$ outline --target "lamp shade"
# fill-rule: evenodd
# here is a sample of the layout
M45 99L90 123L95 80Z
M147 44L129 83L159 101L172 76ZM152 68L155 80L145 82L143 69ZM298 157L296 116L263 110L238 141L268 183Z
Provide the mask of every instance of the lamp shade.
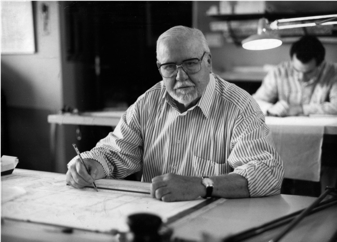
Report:
M282 43L282 42L279 36L271 31L272 30L268 27L268 23L267 19L263 18L259 20L258 25L258 29L257 34L251 36L247 38L242 41L242 46L244 49L251 50L265 50L274 48L279 47Z

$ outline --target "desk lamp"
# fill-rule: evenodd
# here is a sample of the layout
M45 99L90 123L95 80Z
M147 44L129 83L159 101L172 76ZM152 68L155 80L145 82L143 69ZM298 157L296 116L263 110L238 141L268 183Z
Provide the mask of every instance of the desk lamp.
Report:
M268 20L265 18L260 18L258 24L257 34L251 36L247 38L242 41L242 46L244 49L251 50L263 50L275 48L281 45L283 43L282 42L279 36L271 30L268 24Z
M275 48L283 44L280 38L274 30L286 29L306 27L311 27L325 25L332 25L337 24L337 21L333 21L337 19L337 14L331 14L329 15L325 15L304 17L292 18L276 20L269 25L267 19L261 18L258 23L258 30L256 35L253 35L247 38L242 41L242 48L249 50L263 50Z

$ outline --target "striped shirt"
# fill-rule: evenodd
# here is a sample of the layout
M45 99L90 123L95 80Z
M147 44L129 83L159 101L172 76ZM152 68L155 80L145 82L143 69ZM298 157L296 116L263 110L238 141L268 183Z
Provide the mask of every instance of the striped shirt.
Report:
M307 82L300 81L302 74L295 70L292 65L291 61L287 61L282 63L270 71L264 79L262 85L253 96L257 100L268 102L273 104L279 101L284 102L291 106L296 105L302 105L304 115L317 114L332 114L337 115L337 65L327 63L324 61L318 68L317 75Z
M142 169L142 181L149 182L156 176L168 173L173 173L186 176L217 176L233 172L241 175L247 179L249 192L251 197L279 194L284 172L283 163L273 147L271 133L264 121L264 116L251 96L243 90L211 74L209 83L198 104L183 113L179 112L173 100L167 92L163 81L158 83L141 96L124 114L113 132L103 139L90 151L82 153L84 157L94 159L101 163L108 178L123 178Z

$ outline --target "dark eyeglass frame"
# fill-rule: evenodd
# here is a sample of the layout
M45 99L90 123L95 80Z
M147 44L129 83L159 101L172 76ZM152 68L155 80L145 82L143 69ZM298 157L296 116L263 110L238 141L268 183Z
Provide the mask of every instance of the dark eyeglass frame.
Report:
M201 58L192 58L181 61L183 62L179 65L175 64L177 63L170 62L161 64L157 62L157 66L160 73L163 77L168 78L176 76L178 72L178 68L181 68L185 73L190 74L194 74L198 73L201 69L201 62L206 53L209 53L205 51L204 50L203 56L202 54ZM197 60L200 67L198 71L194 72L190 72L184 69L183 67L184 63L191 61L193 61L195 60L196 62ZM176 73L174 75L168 76L167 77L162 75L161 68L162 66L166 66L164 65L175 65L176 67Z

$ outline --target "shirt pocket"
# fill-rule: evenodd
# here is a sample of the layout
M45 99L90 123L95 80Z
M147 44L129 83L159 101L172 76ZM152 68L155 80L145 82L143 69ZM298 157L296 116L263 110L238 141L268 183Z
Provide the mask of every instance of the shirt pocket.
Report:
M194 175L199 176L217 176L223 174L227 174L229 171L229 167L225 164L220 164L211 160L206 159L193 155L192 162L192 166L194 171Z

